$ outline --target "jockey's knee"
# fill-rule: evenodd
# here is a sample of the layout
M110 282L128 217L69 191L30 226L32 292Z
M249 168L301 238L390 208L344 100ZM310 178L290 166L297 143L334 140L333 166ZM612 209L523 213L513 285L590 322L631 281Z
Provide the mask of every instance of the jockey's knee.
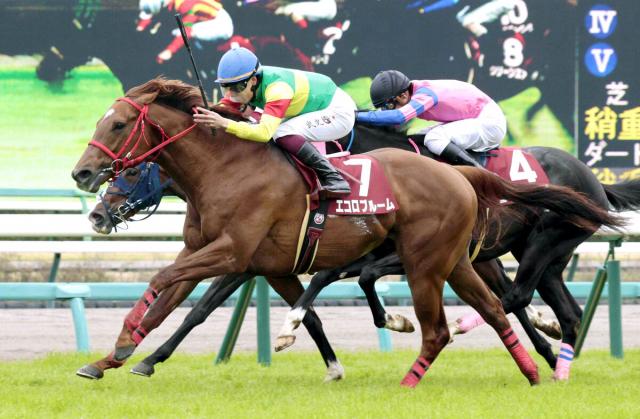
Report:
M428 130L425 136L424 144L430 152L438 156L442 154L442 152L452 140L449 137L446 132L442 125L438 125Z

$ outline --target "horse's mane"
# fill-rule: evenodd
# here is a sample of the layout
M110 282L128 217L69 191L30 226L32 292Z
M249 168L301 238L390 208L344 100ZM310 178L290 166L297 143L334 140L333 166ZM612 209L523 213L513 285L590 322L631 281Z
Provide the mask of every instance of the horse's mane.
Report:
M198 106L205 107L198 87L190 85L179 80L173 80L162 77L157 77L141 85L129 89L126 93L126 97L137 98L147 94L157 94L153 102L160 103L174 108L190 114L193 113L193 107ZM211 109L233 120L242 120L243 118L239 110L223 105L218 104L211 107Z
M161 77L157 77L141 85L129 89L126 93L126 97L137 98L146 94L158 94L153 102L158 102L182 111L188 113L192 113L193 106L204 106L203 101L198 88L178 80L172 80Z

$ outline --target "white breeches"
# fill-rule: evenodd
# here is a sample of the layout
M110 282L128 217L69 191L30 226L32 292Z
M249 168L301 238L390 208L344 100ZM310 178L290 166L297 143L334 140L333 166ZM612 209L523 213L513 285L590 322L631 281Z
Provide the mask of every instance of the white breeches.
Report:
M498 147L506 134L506 119L504 114L498 105L493 101L486 104L480 113L476 118L467 119L440 124L427 128L421 132L425 134L424 144L433 154L440 155L446 146L451 142L457 145L461 148L478 152L490 150Z
M301 135L308 141L331 141L339 139L347 135L353 128L355 121L355 114L356 106L352 98L345 92L338 87L333 98L328 107L322 110L303 114L284 121L279 126L274 136L274 139L289 135Z

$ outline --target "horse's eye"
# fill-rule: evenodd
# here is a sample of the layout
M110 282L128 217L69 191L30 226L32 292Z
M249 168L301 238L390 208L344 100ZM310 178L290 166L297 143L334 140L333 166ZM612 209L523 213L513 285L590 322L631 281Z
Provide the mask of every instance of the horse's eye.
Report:
M139 170L136 168L130 168L126 170L126 175L129 176L137 176L139 174Z
M119 130L123 129L126 125L125 123L121 122L114 122L113 126L113 130Z

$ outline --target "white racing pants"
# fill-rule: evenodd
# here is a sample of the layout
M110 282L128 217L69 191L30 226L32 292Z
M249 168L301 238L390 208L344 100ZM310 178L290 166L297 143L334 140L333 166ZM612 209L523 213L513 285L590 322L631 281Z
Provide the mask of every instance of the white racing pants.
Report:
M498 147L506 134L506 119L504 114L500 108L494 101L487 103L478 116L473 118L439 124L428 128L420 132L425 134L424 144L433 154L440 155L447 145L451 142L466 150L470 150L478 152L490 150Z
M345 92L341 89L337 88L333 98L328 107L322 110L303 114L284 121L280 125L274 135L274 140L289 135L300 135L304 137L306 141L319 141L323 142L337 140L347 135L353 128L355 121L355 114L356 106L352 98Z

